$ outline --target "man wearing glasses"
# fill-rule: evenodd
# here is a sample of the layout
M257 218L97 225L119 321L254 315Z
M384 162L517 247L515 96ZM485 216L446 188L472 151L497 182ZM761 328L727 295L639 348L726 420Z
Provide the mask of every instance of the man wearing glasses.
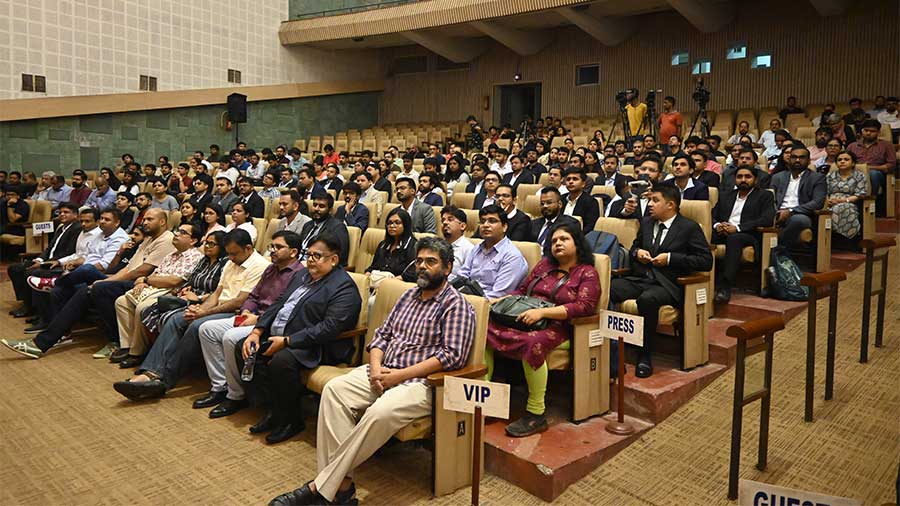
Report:
M130 380L114 383L115 390L132 401L162 397L167 390L175 386L179 377L202 356L199 341L199 327L207 321L225 318L233 318L234 312L239 309L260 280L262 273L270 263L254 249L249 233L242 229L236 229L226 234L224 244L229 261L223 269L217 289L203 303L191 305L179 311L167 319L149 353Z
M795 144L790 155L790 170L780 172L772 176L770 185L775 191L775 201L777 210L776 219L776 225L782 229L779 238L779 244L788 250L799 242L800 231L812 227L816 211L823 208L827 194L827 187L825 175L808 169L809 161L809 151L802 145Z
M484 291L485 297L494 299L510 294L528 274L528 264L520 251L506 236L509 220L506 212L497 205L490 205L479 210L480 227L478 232L483 241L468 255L463 266L457 274L461 277L467 277L477 282Z
M339 257L341 241L329 232L323 232L308 246L306 269L299 270L292 278L283 295L267 308L250 327L245 339L235 339L238 329L228 332L226 339L231 345L227 376L230 390L239 380L239 370L244 366L243 361L257 355L252 380L248 385L251 396L261 401L267 411L263 418L249 429L251 433L269 433L265 440L270 445L287 440L305 429L301 399L306 390L300 374L321 364L330 365L350 362L355 352L354 341L350 339L336 339L339 334L356 326L362 303L357 286L341 265Z
M497 172L492 170L486 173L484 177L482 191L476 195L473 206L474 209L480 209L493 204L496 204L496 191L501 181L501 175Z

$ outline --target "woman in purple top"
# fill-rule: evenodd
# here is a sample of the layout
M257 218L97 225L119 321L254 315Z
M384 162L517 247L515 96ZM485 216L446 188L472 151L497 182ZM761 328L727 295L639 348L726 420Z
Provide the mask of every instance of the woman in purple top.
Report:
M601 290L599 276L594 267L594 257L576 222L560 222L551 231L550 240L545 242L544 257L511 295L525 295L534 281L531 295L555 303L554 307L526 311L519 316L519 320L530 325L544 318L549 324L545 329L527 332L499 325L491 321L488 326L485 358L488 368L488 379L493 373L495 351L505 357L521 360L529 392L525 415L505 427L508 435L521 438L547 429L544 400L548 377L547 354L571 337L570 319L594 314ZM560 284L565 276L569 278Z

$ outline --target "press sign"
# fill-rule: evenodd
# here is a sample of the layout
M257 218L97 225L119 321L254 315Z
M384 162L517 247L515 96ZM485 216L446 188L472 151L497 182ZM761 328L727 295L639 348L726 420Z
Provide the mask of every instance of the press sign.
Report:
M739 501L738 506L862 506L862 501L858 500L803 491L742 479L739 485Z
M626 343L637 346L643 346L643 317L619 312L605 310L600 312L599 318L600 328L600 333L606 338L615 340L622 337Z
M52 233L54 229L53 221L48 222L37 222L32 224L32 231L35 236Z
M455 377L446 377L444 385L444 409L452 411L467 413L474 413L476 406L481 406L483 415L504 419L508 419L509 413L510 385Z

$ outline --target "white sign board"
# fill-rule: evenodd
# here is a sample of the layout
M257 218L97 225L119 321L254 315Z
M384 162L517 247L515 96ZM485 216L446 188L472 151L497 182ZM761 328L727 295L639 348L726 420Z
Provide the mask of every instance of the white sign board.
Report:
M858 500L803 491L742 479L739 484L738 506L862 506L862 501Z
M489 416L508 420L509 413L510 385L455 377L446 377L444 384L444 409L452 411L467 413L474 413L476 405L481 407L483 416Z
M616 340L621 336L626 343L637 346L643 346L643 317L625 313L604 310L599 313L599 329L601 334L608 339Z
M32 224L32 231L35 236L52 233L54 229L54 225L52 221L47 222L37 222Z

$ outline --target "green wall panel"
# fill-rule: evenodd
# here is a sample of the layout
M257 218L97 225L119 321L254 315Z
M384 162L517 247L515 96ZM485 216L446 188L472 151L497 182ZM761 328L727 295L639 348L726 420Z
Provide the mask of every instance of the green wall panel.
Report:
M95 169L99 166L114 166L125 152L132 153L140 163L155 163L159 155L167 155L174 160L181 159L199 149L206 153L210 144L219 144L225 152L234 145L235 131L227 132L219 127L220 116L226 109L222 105L65 118L11 122L0 122L0 168L7 170L52 170L69 175L75 168ZM377 124L379 93L374 92L248 103L248 123L238 125L240 138L253 148L274 147L279 144L292 145L295 139L318 135L327 135L350 128L363 129Z

